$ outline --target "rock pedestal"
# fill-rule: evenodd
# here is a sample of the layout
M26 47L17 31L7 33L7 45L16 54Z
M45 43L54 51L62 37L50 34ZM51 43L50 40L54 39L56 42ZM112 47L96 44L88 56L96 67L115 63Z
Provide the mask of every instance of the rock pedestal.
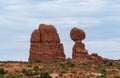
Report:
M55 27L51 25L49 25L41 24L38 29L34 30L31 36L31 38L30 43L31 41L30 50L29 61L36 60L41 59L39 60L48 61L61 61L66 59L66 57L64 53L64 50L62 42L61 44L60 41L59 36Z
M89 55L86 49L85 50L85 46L82 42L83 39L85 39L85 32L82 30L78 28L73 28L70 33L70 36L71 38L75 43L73 47L72 58L73 59L78 59L82 61L83 60L87 60L87 59Z
M85 32L82 30L78 28L73 28L70 33L70 36L71 38L75 43L73 47L72 58L75 62L87 62L91 61L95 62L99 62L103 60L103 58L95 53L94 53L90 55L88 53L86 49L85 50L85 46L82 42L83 39L84 41L85 37Z
M86 49L85 51L85 47L83 43L81 42L76 42L73 47L72 57L73 59L80 58L78 59L83 59L87 57L88 57L88 53Z

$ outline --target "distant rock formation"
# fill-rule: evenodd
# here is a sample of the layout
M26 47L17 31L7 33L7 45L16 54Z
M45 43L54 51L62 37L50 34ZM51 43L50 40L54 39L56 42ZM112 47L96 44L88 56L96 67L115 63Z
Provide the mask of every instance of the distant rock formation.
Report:
M82 42L83 39L85 39L85 32L82 30L78 28L75 28L75 27L71 30L70 35L71 38L75 43L73 47L72 58L73 59L78 59L82 61L83 60L84 61L85 59L86 61L89 55L86 49L85 50L85 46Z
M96 53L91 53L93 54L89 55L88 59L90 60L88 61L93 61L98 62L104 60L103 58Z
M74 61L81 62L87 62L91 61L98 62L103 60L103 58L95 53L94 53L90 55L88 53L86 49L85 50L85 46L82 42L83 39L84 41L86 34L85 36L85 32L82 30L78 28L75 28L75 27L71 30L70 35L71 38L75 43L73 47L72 58Z
M36 29L32 32L30 42L31 42L30 46L30 50L29 61L36 60L40 60L38 59L45 61L59 61L66 60L66 57L64 51L63 45L60 41L59 34L57 32L56 28L52 25L50 25L40 24L38 29ZM73 50L72 53L72 59L68 58L67 60L71 61L69 60L80 62L87 62L91 61L98 62L105 60L107 60L103 58L95 53L94 53L90 55L89 56L87 49L86 51L85 46L83 42L81 41L84 40L86 36L85 32L81 29L75 27L71 29L70 36L71 38L75 43L72 50Z
M40 24L38 29L34 30L32 33L30 43L31 41L30 50L29 61L30 61L34 60L39 59L46 61L61 61L66 59L66 57L64 53L64 50L62 42L61 44L60 41L59 36L56 29L53 25L50 25Z

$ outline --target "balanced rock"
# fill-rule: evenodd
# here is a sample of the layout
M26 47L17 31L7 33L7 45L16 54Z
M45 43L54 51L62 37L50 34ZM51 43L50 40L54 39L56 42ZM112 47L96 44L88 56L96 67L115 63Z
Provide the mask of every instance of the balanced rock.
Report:
M51 25L48 25L43 24L39 25L39 28L33 31L33 34L32 32L30 43L31 41L30 50L29 61L35 60L38 59L46 61L61 61L66 59L66 57L64 53L64 50L62 42L61 44L60 41L59 36L55 27Z
M83 39L85 39L85 32L82 30L78 28L73 28L70 33L70 36L73 41L75 41L75 43L73 47L72 58L74 59L78 59L82 61L83 60L84 61L85 59L86 61L89 55L86 49L85 50L85 46L82 42Z
M75 27L71 30L70 35L71 39L74 41L83 41L81 40L85 39L85 32L81 29Z

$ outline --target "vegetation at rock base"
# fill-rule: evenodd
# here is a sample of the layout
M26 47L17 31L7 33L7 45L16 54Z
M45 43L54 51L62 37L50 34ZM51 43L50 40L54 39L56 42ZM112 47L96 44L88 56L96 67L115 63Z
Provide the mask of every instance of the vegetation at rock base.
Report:
M112 61L106 61L95 63L97 62L79 62L77 63L73 61L69 61L55 62L54 61L50 62L31 62L33 63L29 62L0 62L1 66L0 64L0 78L66 78L64 77L69 78L120 78L120 61L114 61L110 60Z
M3 68L0 68L0 77L4 77L4 76L7 72L8 71Z
M40 78L52 78L49 74L48 72L45 72L40 74Z

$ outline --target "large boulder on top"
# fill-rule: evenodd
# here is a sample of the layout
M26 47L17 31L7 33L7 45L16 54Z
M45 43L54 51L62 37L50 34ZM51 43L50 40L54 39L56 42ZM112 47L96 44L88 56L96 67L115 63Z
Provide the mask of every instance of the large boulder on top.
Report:
M70 35L71 39L76 42L76 41L80 41L84 39L85 39L85 32L81 29L75 27L71 30Z

